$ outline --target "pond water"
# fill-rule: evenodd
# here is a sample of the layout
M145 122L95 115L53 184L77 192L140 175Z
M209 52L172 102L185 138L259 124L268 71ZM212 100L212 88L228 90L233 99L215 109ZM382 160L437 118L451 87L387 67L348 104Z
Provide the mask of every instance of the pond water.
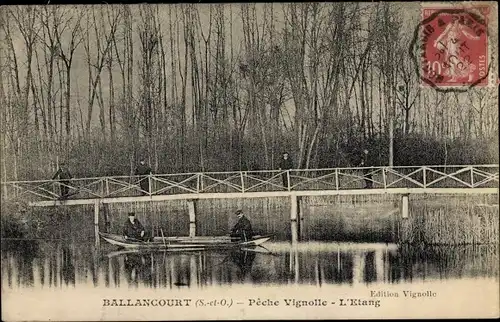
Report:
M285 242L270 242L254 250L238 251L142 252L120 250L103 242L97 247L93 243L39 240L2 240L2 284L12 289L23 287L39 288L90 285L98 287L177 288L198 288L236 284L263 284L284 285L292 283L316 285L331 284L368 284L378 282L389 283L410 283L415 280L478 277L496 278L498 274L498 247L485 246L475 247L429 247L422 249L399 247L394 244L338 243L306 242L294 246Z

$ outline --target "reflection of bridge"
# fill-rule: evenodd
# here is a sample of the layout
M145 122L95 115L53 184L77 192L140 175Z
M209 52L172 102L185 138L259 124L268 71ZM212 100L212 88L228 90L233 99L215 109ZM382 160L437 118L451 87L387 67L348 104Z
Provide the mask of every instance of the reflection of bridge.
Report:
M142 177L132 176L117 176L86 178L78 178L63 182L52 180L2 182L2 200L21 200L29 202L33 206L50 206L95 204L96 219L99 211L99 204L175 200L183 199L188 200L192 234L194 234L195 209L194 204L196 199L279 197L291 197L291 218L292 224L298 220L298 197L307 196L378 194L402 194L403 216L408 205L407 195L411 193L424 194L498 194L499 164L492 165L423 166L317 169L249 171L169 174L156 174ZM68 197L61 200L59 191L62 186L66 186L69 191ZM373 189L362 189L367 179L373 183Z

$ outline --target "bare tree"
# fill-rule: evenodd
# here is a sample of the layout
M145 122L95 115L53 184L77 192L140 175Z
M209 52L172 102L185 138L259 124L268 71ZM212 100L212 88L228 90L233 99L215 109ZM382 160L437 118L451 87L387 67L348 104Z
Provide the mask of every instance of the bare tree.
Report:
M420 87L413 68L412 63L409 59L408 55L403 51L399 56L399 61L397 70L398 76L397 94L396 98L402 110L404 116L403 127L403 132L406 136L410 131L410 111L415 105L415 103L420 94Z
M99 94L98 92L101 79L101 74L108 56L108 52L112 49L112 44L113 36L116 32L119 20L119 16L113 16L110 23L108 31L105 24L104 10L104 6L97 6L93 5L86 11L86 31L84 45L88 67L88 107L85 133L89 138L92 120L94 101ZM99 118L104 139L106 139L106 126L104 106L101 103ZM95 48L95 52L92 50L90 38L94 39Z
M488 111L495 109L494 105L493 94L491 90L483 88L472 88L468 93L468 102L466 103L469 108L468 120L472 122L468 124L468 129L471 130L473 124L474 128L475 136L479 138L484 137L492 134L490 133L486 133L486 128L485 124L487 119L487 115Z
M382 3L378 9L376 25L381 27L378 31L377 47L380 59L378 66L380 72L383 78L383 91L384 103L386 111L385 112L389 137L389 156L388 165L392 167L394 158L393 144L394 138L394 128L396 116L396 106L397 100L396 96L397 84L397 74L398 58L397 54L399 51L399 32L401 25L401 21L397 19L398 14L395 8L390 4L386 3Z
M66 135L65 148L69 149L69 140L71 136L71 72L74 55L76 50L83 40L83 34L80 23L83 16L76 11L75 13L76 7L66 11L64 25L62 30L55 29L55 36L58 49L58 55L64 63L65 71L65 94L64 92L65 100L65 129ZM69 30L69 34L67 39L64 31L68 28ZM68 43L67 47L65 50L63 43ZM60 41L64 37L66 41Z

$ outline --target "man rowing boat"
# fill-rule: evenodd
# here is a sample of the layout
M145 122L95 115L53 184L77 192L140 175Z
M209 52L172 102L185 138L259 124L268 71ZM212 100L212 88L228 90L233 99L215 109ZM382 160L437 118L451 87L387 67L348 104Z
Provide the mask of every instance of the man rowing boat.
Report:
M232 237L237 237L244 241L246 241L252 238L253 236L253 231L252 226L249 219L246 217L241 209L240 209L235 212L238 218L238 221L233 228L230 235Z
M126 222L124 226L123 235L124 235L126 239L132 239L141 240L141 241L145 239L145 231L143 226L138 219L135 218L135 213L133 212L129 212L128 215L128 219Z

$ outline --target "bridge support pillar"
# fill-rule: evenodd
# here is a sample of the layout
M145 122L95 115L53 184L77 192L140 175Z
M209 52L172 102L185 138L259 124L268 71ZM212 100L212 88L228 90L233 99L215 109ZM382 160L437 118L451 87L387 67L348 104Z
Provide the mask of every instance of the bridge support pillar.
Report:
M100 207L100 203L97 199L94 203L94 221L95 239L95 244L97 248L99 245L99 217Z
M102 209L104 220L104 232L106 233L110 233L111 229L110 215L109 212L109 204L102 203Z
M291 208L290 218L291 222L291 231L292 243L294 243L298 242L301 235L300 230L301 230L300 219L300 198L296 195L292 195L290 196Z
M193 237L196 236L196 200L188 200L187 203L188 203L189 221L189 237Z
M404 219L408 218L409 214L409 194L403 194L402 197L402 207L401 205L402 213L402 218Z

